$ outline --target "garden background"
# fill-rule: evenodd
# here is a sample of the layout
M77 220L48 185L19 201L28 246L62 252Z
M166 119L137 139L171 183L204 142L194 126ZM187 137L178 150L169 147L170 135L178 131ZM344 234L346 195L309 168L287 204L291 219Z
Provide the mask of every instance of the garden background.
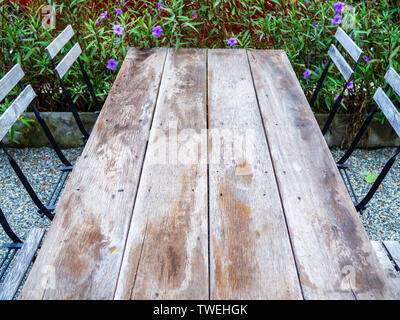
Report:
M101 101L105 100L126 54L128 46L140 48L161 47L175 47L269 49L281 49L286 51L304 91L309 99L328 57L327 52L330 44L335 42L334 36L337 26L341 26L363 50L364 54L342 104L341 113L353 113L355 123L370 108L374 91L384 83L383 76L390 65L400 72L400 13L398 0L362 1L344 1L338 6L337 1L298 0L205 0L195 1L173 0L154 1L112 0L95 1L89 0L77 0L39 1L35 0L13 1L0 0L0 78L16 63L20 63L26 73L26 81L31 83L38 96L38 106L41 111L69 111L44 49L68 24L72 25L84 53L82 59L95 86L96 93ZM338 70L332 70L314 108L316 113L327 113L333 104L335 96L339 93L344 81ZM78 68L71 70L66 79L67 86L72 89L74 99L80 111L92 110L91 100ZM44 17L42 10L45 5L56 5L56 29L46 30L42 24ZM4 111L18 92L11 96L0 105L0 114ZM383 116L379 114L378 119L383 120Z

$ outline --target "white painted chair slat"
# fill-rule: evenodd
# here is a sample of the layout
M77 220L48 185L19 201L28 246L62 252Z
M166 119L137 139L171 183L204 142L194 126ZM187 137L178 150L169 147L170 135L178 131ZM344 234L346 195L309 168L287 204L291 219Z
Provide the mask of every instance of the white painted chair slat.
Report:
M351 38L344 32L342 28L338 27L337 31L336 32L335 37L343 47L356 62L358 62L363 52Z
M24 76L24 72L19 64L16 64L0 81L0 103L7 95L18 83Z
M37 95L29 84L20 94L2 115L0 118L0 140L2 140L7 133L21 115Z
M390 68L386 74L385 76L385 80L400 97L400 77L398 73L392 68Z
M400 138L400 114L397 110L395 106L389 98L382 89L383 88L378 88L373 97L375 101L378 105L385 115L386 118L389 122L395 131L398 135Z
M74 35L74 33L73 29L71 25L68 25L51 43L47 46L45 50L50 59L53 59L65 45Z
M82 52L80 45L77 42L74 46L62 60L57 66L55 69L55 71L60 80L61 79L64 78L63 77Z
M337 46L331 45L330 50L329 48L328 54L340 72L344 77L346 81L350 80L351 76L352 76L353 72L352 68L349 65L336 47Z
M12 266L4 280L4 281L0 288L0 300L12 300L14 297L35 255L45 232L45 229L41 228L33 228L29 233L22 247L18 253Z

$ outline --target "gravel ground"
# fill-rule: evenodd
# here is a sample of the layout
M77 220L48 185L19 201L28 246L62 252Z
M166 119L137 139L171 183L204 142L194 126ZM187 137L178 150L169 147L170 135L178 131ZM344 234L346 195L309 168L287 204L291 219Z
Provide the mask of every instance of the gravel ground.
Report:
M15 174L3 152L1 152L0 159L0 206L15 233L23 240L30 229L34 226L42 226L47 228L51 222L45 217L41 218L37 212L36 207ZM41 200L45 203L50 195L53 187L57 181L59 174L56 169L62 165L57 156L51 148L33 148L31 149L10 149L21 168ZM84 148L76 148L64 150L65 155L73 164ZM0 244L11 242L0 226ZM3 249L0 249L0 260L7 251Z
M369 203L366 209L361 216L365 228L371 240L393 240L400 241L400 159L398 158L394 165ZM375 150L365 150L361 149L355 150L352 156L346 163L351 166L351 173L350 177L357 196L359 200L367 193L371 185L365 181L365 177L361 174L364 172L375 173L379 173L388 160L395 153L395 148L384 148ZM334 159L337 160L345 153L341 150L333 151Z

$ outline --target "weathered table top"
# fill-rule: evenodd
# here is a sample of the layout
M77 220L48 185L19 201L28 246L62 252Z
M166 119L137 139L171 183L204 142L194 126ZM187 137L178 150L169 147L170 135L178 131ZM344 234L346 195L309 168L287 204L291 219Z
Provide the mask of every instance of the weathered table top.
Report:
M392 298L393 292L373 249L286 55L283 51L212 50L190 49L178 50L160 48L149 50L130 49L88 142L59 201L54 220L21 295L22 299L324 299Z

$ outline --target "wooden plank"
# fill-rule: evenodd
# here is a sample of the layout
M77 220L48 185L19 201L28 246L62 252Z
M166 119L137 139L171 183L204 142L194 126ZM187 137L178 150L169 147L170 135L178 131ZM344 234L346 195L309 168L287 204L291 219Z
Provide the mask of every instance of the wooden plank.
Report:
M373 98L385 115L386 118L389 122L395 131L398 135L400 138L400 113L392 102L383 90L379 87L375 93Z
M18 83L24 76L24 72L19 64L16 64L0 81L0 103L8 94Z
M400 96L400 77L396 71L391 67L390 67L388 71L385 75L385 79L387 83L391 86L396 93Z
M394 265L388 256L388 252L385 249L381 242L375 241L371 241L373 249L374 249L377 256L382 266L385 271L387 276L390 280L392 283L393 289L396 295L397 299L400 299L400 272L399 272L395 269Z
M139 50L131 49L127 55L82 154L77 162L62 194L56 209L56 215L49 230L45 241L21 294L21 299L112 299L115 291L135 199L158 90L166 54L166 49ZM53 269L54 280L44 284L42 270Z
M116 293L116 299L208 299L208 245L207 214L207 182L206 91L206 51L199 49L181 49L177 51L169 49L162 81L140 185L134 211L120 276ZM193 152L193 158L186 159Z
M46 229L41 228L33 228L29 233L26 238L22 247L19 251L3 283L0 287L0 300L12 300L14 297L29 267L37 251Z
M349 54L353 59L356 62L358 62L363 52L351 38L346 34L342 28L338 27L337 31L336 32L335 37Z
M65 56L61 61L56 67L55 70L56 74L59 79L62 79L65 74L76 60L82 52L80 45L77 42L73 47Z
M211 299L302 299L301 292L277 186L273 171L267 143L253 85L247 57L245 50L211 50L208 55L208 70L209 88L208 92L209 138L209 193L210 245Z
M353 70L352 69L341 54L336 47L332 44L328 52L328 56L329 55L336 66L347 82L348 81L349 81L353 74Z
M0 140L2 140L7 133L8 133L10 129L15 123L36 96L35 92L29 84L19 95L0 117Z
M71 25L68 25L51 43L47 46L45 50L50 59L53 59L58 53L67 43L74 35L74 33L73 29Z
M389 253L394 262L400 271L400 243L397 241L383 241L383 244L386 249Z
M333 158L286 55L284 51L261 51L253 50L248 53L260 107L284 210L305 299L376 299L393 298L393 292L386 279L369 240L337 168Z

